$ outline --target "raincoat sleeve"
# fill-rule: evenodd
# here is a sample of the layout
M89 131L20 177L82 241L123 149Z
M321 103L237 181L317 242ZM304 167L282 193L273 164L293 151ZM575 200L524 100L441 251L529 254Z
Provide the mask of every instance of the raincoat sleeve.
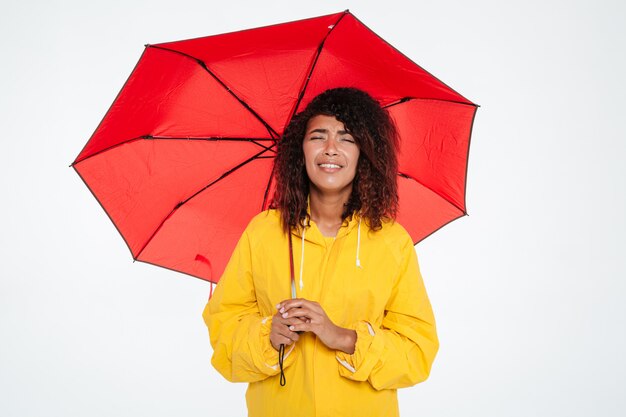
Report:
M353 355L338 351L336 357L339 363L339 372L341 376L356 381L368 381L376 390L401 388L414 385L427 379L439 346L433 313L419 269L417 258L412 241L408 238L402 246L399 268L380 328L376 328L366 321L357 322L353 327L358 335Z
M218 372L231 382L252 382L261 380L279 373L278 353L272 346L269 338L272 322L272 316L262 317L259 310L254 288L251 261L252 257L249 236L244 232L211 298L204 309L203 318L208 328L212 347L214 351L211 362ZM286 350L283 367L288 367L294 360L295 344Z

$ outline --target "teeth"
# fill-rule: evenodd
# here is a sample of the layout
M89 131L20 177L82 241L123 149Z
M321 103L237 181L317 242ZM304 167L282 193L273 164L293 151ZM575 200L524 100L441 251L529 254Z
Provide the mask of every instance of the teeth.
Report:
M340 168L340 166L335 164L321 164L318 166L325 168Z

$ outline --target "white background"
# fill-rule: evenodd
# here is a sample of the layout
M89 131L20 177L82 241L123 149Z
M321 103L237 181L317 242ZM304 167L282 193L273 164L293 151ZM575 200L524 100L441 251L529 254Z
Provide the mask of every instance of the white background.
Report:
M0 174L1 195L0 330L0 416L245 416L244 384L229 384L210 365L211 350L201 314L210 289L206 282L142 263L133 263L122 238L69 164L83 147L141 55L144 44L190 38L338 12L347 8L379 35L469 99L480 104L471 142L467 202L470 216L455 221L416 247L437 320L441 347L428 382L399 391L402 416L626 416L625 260L626 240L626 134L624 127L626 58L625 7L622 1L348 1L340 2L250 1L58 1L3 2L0 20Z

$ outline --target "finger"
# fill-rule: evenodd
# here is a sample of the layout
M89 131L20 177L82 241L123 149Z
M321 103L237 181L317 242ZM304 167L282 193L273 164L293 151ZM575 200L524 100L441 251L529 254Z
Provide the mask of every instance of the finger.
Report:
M311 302L310 301L302 298L297 298L293 299L290 299L280 303L281 308L278 311L282 313L289 310L289 309L303 307L301 306L306 305Z
M321 315L307 308L296 308L285 312L281 316L283 319L295 317L296 318L307 319L305 318L313 319L317 318Z
M294 319L287 321L284 325L282 324L280 325L280 329L271 330L278 334L282 334L288 336L289 336L289 327L294 325L307 323L303 320L302 319L294 318Z
M276 307L278 310L283 307L287 304L291 304L293 302L297 300L304 300L306 299L298 298L289 298L291 299L287 299L283 300L276 305Z
M284 335L283 337L287 338L289 341L294 343L298 341L299 339L299 334L295 332L292 331L288 331L288 334ZM288 329L287 326L286 329Z
M282 325L286 326L299 323L300 321L304 321L307 319L303 317L288 317L284 318L280 315L277 314L277 315L273 317L272 324L273 327L275 322L276 325Z
M273 338L272 343L273 344L278 347L282 344L288 346L295 342L290 339L283 336L277 336Z
M320 314L325 314L324 309L317 302L304 299L300 299L298 300L292 300L295 302L286 303L279 308L279 313L283 313L293 309L299 309L297 308L305 309L305 308L313 312L316 312Z
M289 329L294 332L306 332L313 331L312 325L309 323L300 323L298 324L291 325L290 324Z
M289 318L282 319L285 326L287 326L287 327L291 325L298 324L305 322L306 322L306 318L296 317L287 317Z
M291 299L286 299L288 300L284 300L280 302L275 306L277 310L281 310L279 309L283 307L286 302L290 300Z
M289 325L290 326L294 325L293 324L282 326L281 326L276 329L275 329L274 333L277 335L287 338L293 341L297 341L299 338L298 334L294 332L289 329Z

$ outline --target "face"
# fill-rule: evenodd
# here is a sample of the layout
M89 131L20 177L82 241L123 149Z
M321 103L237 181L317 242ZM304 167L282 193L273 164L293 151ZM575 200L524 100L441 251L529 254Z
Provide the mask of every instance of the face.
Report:
M312 186L323 193L345 193L349 196L352 189L352 185L356 172L360 151L353 136L347 132L344 124L332 116L318 115L309 119L307 126L303 143L306 170Z

